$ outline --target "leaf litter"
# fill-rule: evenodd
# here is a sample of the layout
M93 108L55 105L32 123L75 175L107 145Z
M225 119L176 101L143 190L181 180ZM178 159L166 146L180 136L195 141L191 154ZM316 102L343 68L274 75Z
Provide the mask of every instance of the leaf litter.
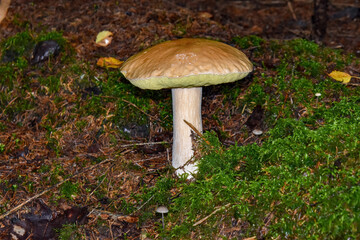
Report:
M29 97L35 98L41 108L36 108L15 116L11 121L1 120L1 124L7 131L1 131L0 142L5 145L0 164L1 180L9 181L15 189L24 178L28 182L27 186L15 190L8 188L8 184L1 182L3 200L0 204L8 210L22 203L40 191L79 173L82 167L110 159L116 161L116 166L111 162L106 162L86 173L80 175L75 179L79 186L78 194L68 196L57 189L41 196L40 200L31 202L15 214L11 215L6 221L14 220L29 233L39 234L43 237L53 237L53 230L64 224L74 222L72 216L81 224L85 223L83 216L87 215L87 223L89 238L114 239L126 236L130 239L137 239L143 231L156 236L154 230L155 220L149 220L146 225L139 227L137 215L122 215L117 212L133 212L137 209L125 211L121 208L123 200L128 200L140 208L142 203L131 198L132 194L139 193L142 185L153 186L160 173L168 172L169 158L167 151L170 146L158 143L171 142L169 132L161 128L150 130L154 144L140 145L148 140L142 137L125 140L114 131L112 123L107 120L116 107L112 102L107 105L108 115L98 117L90 116L76 116L74 112L77 97L73 85L63 82L63 90L56 95L44 86L35 86L43 89L47 94L35 94ZM187 8L177 6L166 1L161 1L161 8L158 1L134 6L133 2L125 2L121 7L113 2L82 3L83 7L74 13L68 2L53 2L53 9L63 10L52 14L46 13L52 9L43 1L25 5L27 11L19 9L24 7L24 1L16 1L11 11L19 12L33 23L40 19L47 25L62 31L74 47L78 57L94 62L100 57L108 56L126 58L141 49L151 45L155 42L186 36L212 37L227 42L234 36L243 34L230 23L221 24L208 14L204 13L198 14ZM261 145L261 138L248 140L245 135L237 133L234 129L238 129L239 125L260 126L265 129L269 127L263 121L264 112L255 105L252 111L244 114L233 106L213 87L205 90L204 113L207 124L207 130L215 130L221 140L230 145L239 142L257 142ZM91 37L104 28L111 29L115 33L111 45L100 49L96 47ZM253 56L253 60L258 63L258 71L265 71L261 66L262 60L268 66L277 66L280 59ZM14 23L6 22L7 32L1 32L2 36L8 36L19 29ZM33 224L38 221L45 221L50 227L47 232ZM87 87L84 94L96 95L101 89ZM104 185L109 187L103 196L96 196L95 189L102 189ZM6 224L1 226L1 234L15 231ZM114 147L112 142L114 137L123 143ZM96 219L100 216L104 221L103 226L98 226ZM132 171L124 171L123 165L132 167ZM98 176L106 176L112 184L106 182ZM74 122L86 122L85 126L79 127ZM33 70L34 77L40 76L39 70ZM53 122L46 122L52 116L57 116ZM246 54L250 55L257 49L250 49ZM19 100L15 96L9 106ZM245 82L243 87L248 87L251 82ZM65 195L61 199L55 200L58 195ZM34 24L34 30L38 31L40 27ZM269 70L267 75L278 74ZM56 100L60 94L62 101ZM112 190L111 186L121 186ZM218 119L210 118L217 114ZM218 112L219 107L225 111ZM50 68L49 75L54 73ZM14 124L21 122L23 126ZM244 96L240 93L238 99ZM160 134L154 131L160 129ZM6 116L3 110L2 117ZM35 240L37 235L32 235ZM51 204L56 200L57 204Z

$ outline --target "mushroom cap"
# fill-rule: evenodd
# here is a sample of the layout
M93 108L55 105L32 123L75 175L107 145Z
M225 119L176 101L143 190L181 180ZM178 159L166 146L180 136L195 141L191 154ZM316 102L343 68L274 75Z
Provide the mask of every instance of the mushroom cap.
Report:
M263 131L259 129L254 129L252 132L254 135L258 136L264 133L263 132Z
M159 206L156 210L157 213L168 213L168 208L164 206Z
M226 44L212 40L183 38L182 39L164 42L147 49L131 57L124 63L120 69L124 76L134 85L143 89L150 89L154 90L166 88L177 88L198 87L231 82L244 78L253 70L253 66L244 53L237 49Z

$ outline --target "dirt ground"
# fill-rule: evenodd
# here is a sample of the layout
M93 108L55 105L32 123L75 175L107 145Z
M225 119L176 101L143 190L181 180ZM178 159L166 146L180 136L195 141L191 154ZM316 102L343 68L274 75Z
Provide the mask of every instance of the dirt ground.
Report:
M328 46L345 49L360 54L360 4L357 0L335 1L329 1L326 11L314 11L314 4L312 0L295 0L291 1L283 0L244 1L188 0L173 1L167 0L103 1L95 0L87 1L83 0L69 1L64 0L56 1L38 1L16 0L11 3L7 17L1 25L0 38L7 37L15 34L19 30L12 20L28 21L30 27L36 31L45 28L62 31L78 52L79 56L91 61L96 56L112 55L122 59L126 59L141 48L149 47L160 40L165 40L183 37L211 37L226 42L230 42L232 37L237 36L256 35L270 39L286 39L299 38L314 39ZM95 47L94 40L97 33L106 29L113 31L115 43L106 49ZM319 37L315 34L314 26L323 29L324 35ZM325 15L326 21L316 25L318 18L314 16Z
M37 32L54 30L63 32L64 36L74 48L79 59L95 64L99 57L109 56L124 60L133 54L160 41L186 37L209 37L230 44L233 37L238 36L256 35L268 39L286 39L301 38L310 39L324 45L345 50L360 57L360 4L359 0L329 1L326 9L320 8L314 10L314 4L312 0L259 0L255 1L247 0L240 1L208 0L126 0L122 1L80 0L73 1L63 0L36 0L32 1L24 0L13 0L9 9L7 16L0 25L0 39L10 37L23 30L23 25L18 22L26 23L32 31ZM114 151L105 147L108 143L106 138L99 140L99 145L95 144L92 137L96 135L104 119L88 119L93 128L87 129L79 137L82 141L78 148L95 156L103 154L113 156ZM128 233L129 239L139 239L140 231L136 226L136 219L123 219L112 225L112 237L107 230L96 229L97 236L90 239L122 239L115 236L123 236L124 231ZM15 125L8 134L10 139L12 133L19 135L23 134L24 141L41 146L40 142L35 141L45 134L34 128L32 132L24 133L23 129L15 129ZM112 44L105 48L95 46L96 35L102 30L108 30L114 33L114 38ZM120 177L132 179L132 182L125 182L122 187L125 195L130 195L132 191L140 185L143 180L128 173ZM59 218L76 218L81 222L86 214L82 209L60 206L61 209L68 209ZM161 156L157 162L153 162L151 166L154 169L162 168L167 161L167 154L165 149L145 149L151 152L159 151ZM47 158L48 149L43 148L37 152L43 157L31 159L30 163L35 165ZM44 216L51 215L51 211L42 203L38 201L39 210ZM30 151L23 149L17 153L13 153L19 161ZM154 175L150 174L144 181L148 184L153 183ZM159 141L170 141L172 136L163 136ZM99 215L106 215L106 212L93 213L94 218ZM75 155L74 147L69 145L69 152ZM23 167L30 162L24 161L17 166ZM48 106L51 112L51 104L47 103L44 97L44 105ZM24 199L15 199L13 203L21 203ZM205 102L205 108L211 109L212 105ZM101 175L98 169L93 169L97 175ZM228 125L232 124L239 119L235 118ZM112 175L121 174L111 170ZM73 137L69 132L68 139ZM1 166L3 171L7 166ZM70 153L63 158L70 157ZM76 163L69 161L69 165Z

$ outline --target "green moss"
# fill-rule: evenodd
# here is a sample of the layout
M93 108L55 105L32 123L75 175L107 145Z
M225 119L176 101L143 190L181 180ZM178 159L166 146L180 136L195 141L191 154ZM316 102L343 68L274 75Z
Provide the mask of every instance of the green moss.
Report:
M270 211L274 216L268 228L267 238L272 238L276 236L306 239L314 235L321 239L334 239L345 236L352 238L357 237L359 203L357 199L360 193L358 167L352 164L346 165L347 161L359 161L359 136L360 126L358 122L360 118L359 97L351 99L346 98L327 109L322 109L322 115L327 124L315 130L310 130L303 122L292 119L285 119L281 121L268 133L269 137L261 147L254 144L245 146L235 146L225 149L211 132L204 135L212 145L204 144L206 155L201 159L196 182L188 185L182 185L182 196L176 199L172 207L172 220L178 222L176 227L168 231L169 236L188 237L189 231L201 236L216 237L219 231L212 227L218 223L220 217L209 218L203 225L196 228L192 226L196 221L211 214L215 208L231 203L231 206L218 213L225 223L229 221L235 216L252 226L244 230L247 235L256 235L260 226L264 226L263 220ZM340 160L342 164L335 164Z
M176 36L184 36L186 34L187 30L187 28L186 23L184 23L178 22L180 23L176 23L176 24L172 30L172 33Z
M249 35L251 36L239 37L235 37L231 40L242 49L246 49L252 47L257 47L257 48L261 46L265 41L265 40L259 37L254 35Z
M2 52L2 61L3 61L7 62L12 60L13 59L17 60L16 59L22 56L29 56L31 52L33 45L34 47L35 42L32 35L30 31L24 31L26 32L21 32L16 34L16 35L5 40L0 43L1 50Z
M314 55L318 55L319 49L319 45L314 42L303 39L296 39L289 41L287 45L289 46L287 47L294 51L296 55L301 55L305 54Z
M67 181L61 185L59 189L61 196L66 198L69 199L74 199L74 197L76 197L79 191L79 184L77 183L73 183L69 181Z
M49 68L41 67L45 76L37 76L29 69L34 67L29 65L28 61L31 57L32 52L36 42L49 39L53 39L57 41L65 52L70 53L69 48L61 33L55 32L36 34L27 30L7 39L1 41L0 46L2 54L2 63L0 63L0 83L2 87L2 90L0 94L0 107L9 118L12 119L26 111L37 107L36 98L33 96L37 94L50 94L59 92L62 86L60 74L52 73L47 75ZM42 87L39 89L35 86L39 83ZM47 67L53 68L50 61ZM71 55L67 54L66 53L67 59L71 58Z
M83 237L79 232L79 228L75 223L73 224L66 224L62 225L61 229L57 229L58 237L59 240L78 240L83 239L84 235Z

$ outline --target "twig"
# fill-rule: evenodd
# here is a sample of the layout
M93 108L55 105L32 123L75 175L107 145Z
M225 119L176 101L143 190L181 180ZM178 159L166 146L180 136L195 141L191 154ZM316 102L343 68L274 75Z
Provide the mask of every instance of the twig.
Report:
M360 86L360 83L348 83L344 85L355 86Z
M162 120L158 119L158 118L151 115L145 112L136 105L135 104L124 99L121 100L124 102L125 102L134 107L147 116L148 116L148 117L160 122L164 122Z
M290 0L288 0L287 3L289 9L291 13L294 20L296 21L297 19L296 15L293 8L292 3Z
M5 113L6 109L19 97L15 97L15 98L11 100L3 110L0 115L1 116Z
M143 143L139 143L129 144L121 145L118 147L129 147L138 146L151 145L164 144L168 144L168 142L164 141L160 142L153 142Z
M113 222L118 221L130 223L135 223L139 221L139 217L137 216L125 215L111 212L103 210L96 209L92 209L88 216L92 215L96 217L97 218L99 217L104 220L108 220L111 223L115 223ZM92 238L95 239L97 238Z
M146 205L154 196L153 194L149 199L134 211L129 215L132 215L138 211Z
M224 209L225 208L229 207L231 204L229 203L224 206L218 207L212 212L212 213L205 217L193 224L193 228L194 227L198 225L201 224L213 215L219 211Z
M161 156L156 156L148 158L135 161L134 162L134 163L138 163L148 161L159 158L164 157L160 155Z
M194 124L192 124L186 120L184 118L184 122L196 133L199 137L203 139L203 140L206 144L210 145L210 142L208 141L204 138L202 133L197 129L192 125Z
M119 218L127 216L127 215L120 214L116 213L113 213L108 211L96 209L92 209L88 215L95 214L93 215L99 216L103 214L105 214L109 215L112 220L117 220Z
M105 180L106 179L105 176L102 180L96 187L87 197L86 201L86 203L89 199L94 193L102 184ZM107 168L107 170L101 175L106 175L113 166L115 166L116 163L112 163L114 164L111 164L111 166Z
M36 199L50 191L58 187L67 181L85 172L97 167L101 164L108 163L106 162L114 161L111 159L106 159L104 161L92 166L87 168L82 171L75 174L56 184L50 187L38 194L30 198L29 199L13 208L4 214L0 216L0 220L5 218L7 216L18 210L28 203L35 199Z

